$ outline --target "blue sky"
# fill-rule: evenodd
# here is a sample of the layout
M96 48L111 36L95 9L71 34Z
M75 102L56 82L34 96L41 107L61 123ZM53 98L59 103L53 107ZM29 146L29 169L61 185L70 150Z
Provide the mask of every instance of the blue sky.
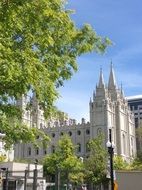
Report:
M100 67L102 67L105 81L107 84L108 80L110 67L110 61L112 60L114 67L117 83L119 87L122 82L125 95L128 96L142 94L142 28L142 0L121 0L117 1L113 0L69 0L68 5L69 9L75 10L75 14L72 15L72 18L78 27L80 27L85 23L89 23L94 29L98 35L105 36L109 37L113 42L113 46L108 48L107 52L103 55L98 55L95 53L86 54L82 56L77 59L78 65L78 72L73 76L71 80L64 83L64 87L60 88L61 98L58 100L57 105L61 110L68 113L71 118L74 118L80 121L83 116L87 120L89 120L89 101L92 96L93 91L98 81Z

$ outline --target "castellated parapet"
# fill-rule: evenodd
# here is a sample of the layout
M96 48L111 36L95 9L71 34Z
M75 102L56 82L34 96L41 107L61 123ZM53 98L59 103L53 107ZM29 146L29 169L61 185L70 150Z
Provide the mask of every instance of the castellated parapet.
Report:
M84 118L82 118L81 123L76 124L76 120L68 118L65 118L61 120L57 120L53 119L47 120L44 117L43 111L38 104L35 94L33 95L32 100L32 106L30 111L25 109L26 107L26 99L24 95L17 103L23 111L23 121L30 127L36 127L42 130L50 136L51 141L47 149L42 148L36 149L30 144L19 144L15 146L15 157L22 159L32 159L36 158L40 159L47 154L53 153L56 149L57 143L61 136L65 134L68 134L72 140L73 144L77 147L76 152L77 156L82 157L87 157L89 153L87 146L90 139L95 139L101 132L104 137L104 147L106 147L106 143L109 138L109 129L111 126L112 134L112 139L115 145L114 151L116 155L122 156L124 160L129 161L136 157L135 127L134 122L134 117L130 110L122 88L118 88L115 78L114 71L112 65L111 66L110 73L109 77L108 86L104 81L102 69L101 68L98 85L96 85L96 89L93 93L93 98L90 99L89 107L90 109L90 122L86 122Z

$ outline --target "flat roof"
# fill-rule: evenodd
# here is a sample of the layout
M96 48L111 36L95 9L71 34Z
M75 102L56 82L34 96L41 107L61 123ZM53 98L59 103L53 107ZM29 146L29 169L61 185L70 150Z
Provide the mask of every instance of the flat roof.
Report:
M129 101L130 100L135 100L142 99L142 95L136 95L134 96L129 96L125 98Z

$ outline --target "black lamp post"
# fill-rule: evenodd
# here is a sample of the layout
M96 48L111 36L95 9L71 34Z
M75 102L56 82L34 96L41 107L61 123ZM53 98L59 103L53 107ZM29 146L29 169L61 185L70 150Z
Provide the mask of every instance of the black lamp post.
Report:
M60 170L57 164L56 168L55 179L55 190L60 190Z
M109 140L106 144L107 148L108 148L108 152L110 157L109 156L110 160L110 172L111 186L111 190L114 190L114 177L113 162L114 149L114 145L112 141L112 138L111 129L109 129Z
M38 173L37 169L38 159L35 159L35 163L34 161L35 166L33 180L33 190L37 190L37 171Z

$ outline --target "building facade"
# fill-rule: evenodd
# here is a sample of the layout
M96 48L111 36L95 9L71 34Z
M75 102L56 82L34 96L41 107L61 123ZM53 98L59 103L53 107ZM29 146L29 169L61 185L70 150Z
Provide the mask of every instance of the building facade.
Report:
M130 108L134 115L135 125L136 131L138 128L138 131L141 126L142 128L142 95L135 95L137 96L133 96L127 97L128 103L128 104L130 107ZM137 150L138 152L142 152L142 140L137 134L136 137L136 144Z
M90 139L96 138L98 134L102 133L104 136L104 147L106 147L106 143L109 139L109 130L111 127L112 135L112 140L115 145L114 153L121 156L128 162L136 156L135 130L134 120L134 116L128 107L128 103L125 97L124 98L123 90L118 88L115 79L115 77L112 65L111 66L109 78L108 85L105 85L102 70L100 72L99 81L93 94L93 98L91 99L89 104L90 110L90 122L86 122L83 118L81 124L76 124L75 120L68 119L63 121L45 120L43 112L40 108L34 94L32 101L32 110L25 109L27 104L27 99L24 95L17 103L23 111L23 122L27 123L31 127L35 126L46 132L50 136L51 140L50 146L46 149L36 149L30 144L19 144L15 146L15 158L24 159L32 159L36 158L40 159L46 155L51 153L55 151L58 141L62 135L67 134L71 137L73 144L77 146L76 155L83 157L87 157L89 153L87 144Z

